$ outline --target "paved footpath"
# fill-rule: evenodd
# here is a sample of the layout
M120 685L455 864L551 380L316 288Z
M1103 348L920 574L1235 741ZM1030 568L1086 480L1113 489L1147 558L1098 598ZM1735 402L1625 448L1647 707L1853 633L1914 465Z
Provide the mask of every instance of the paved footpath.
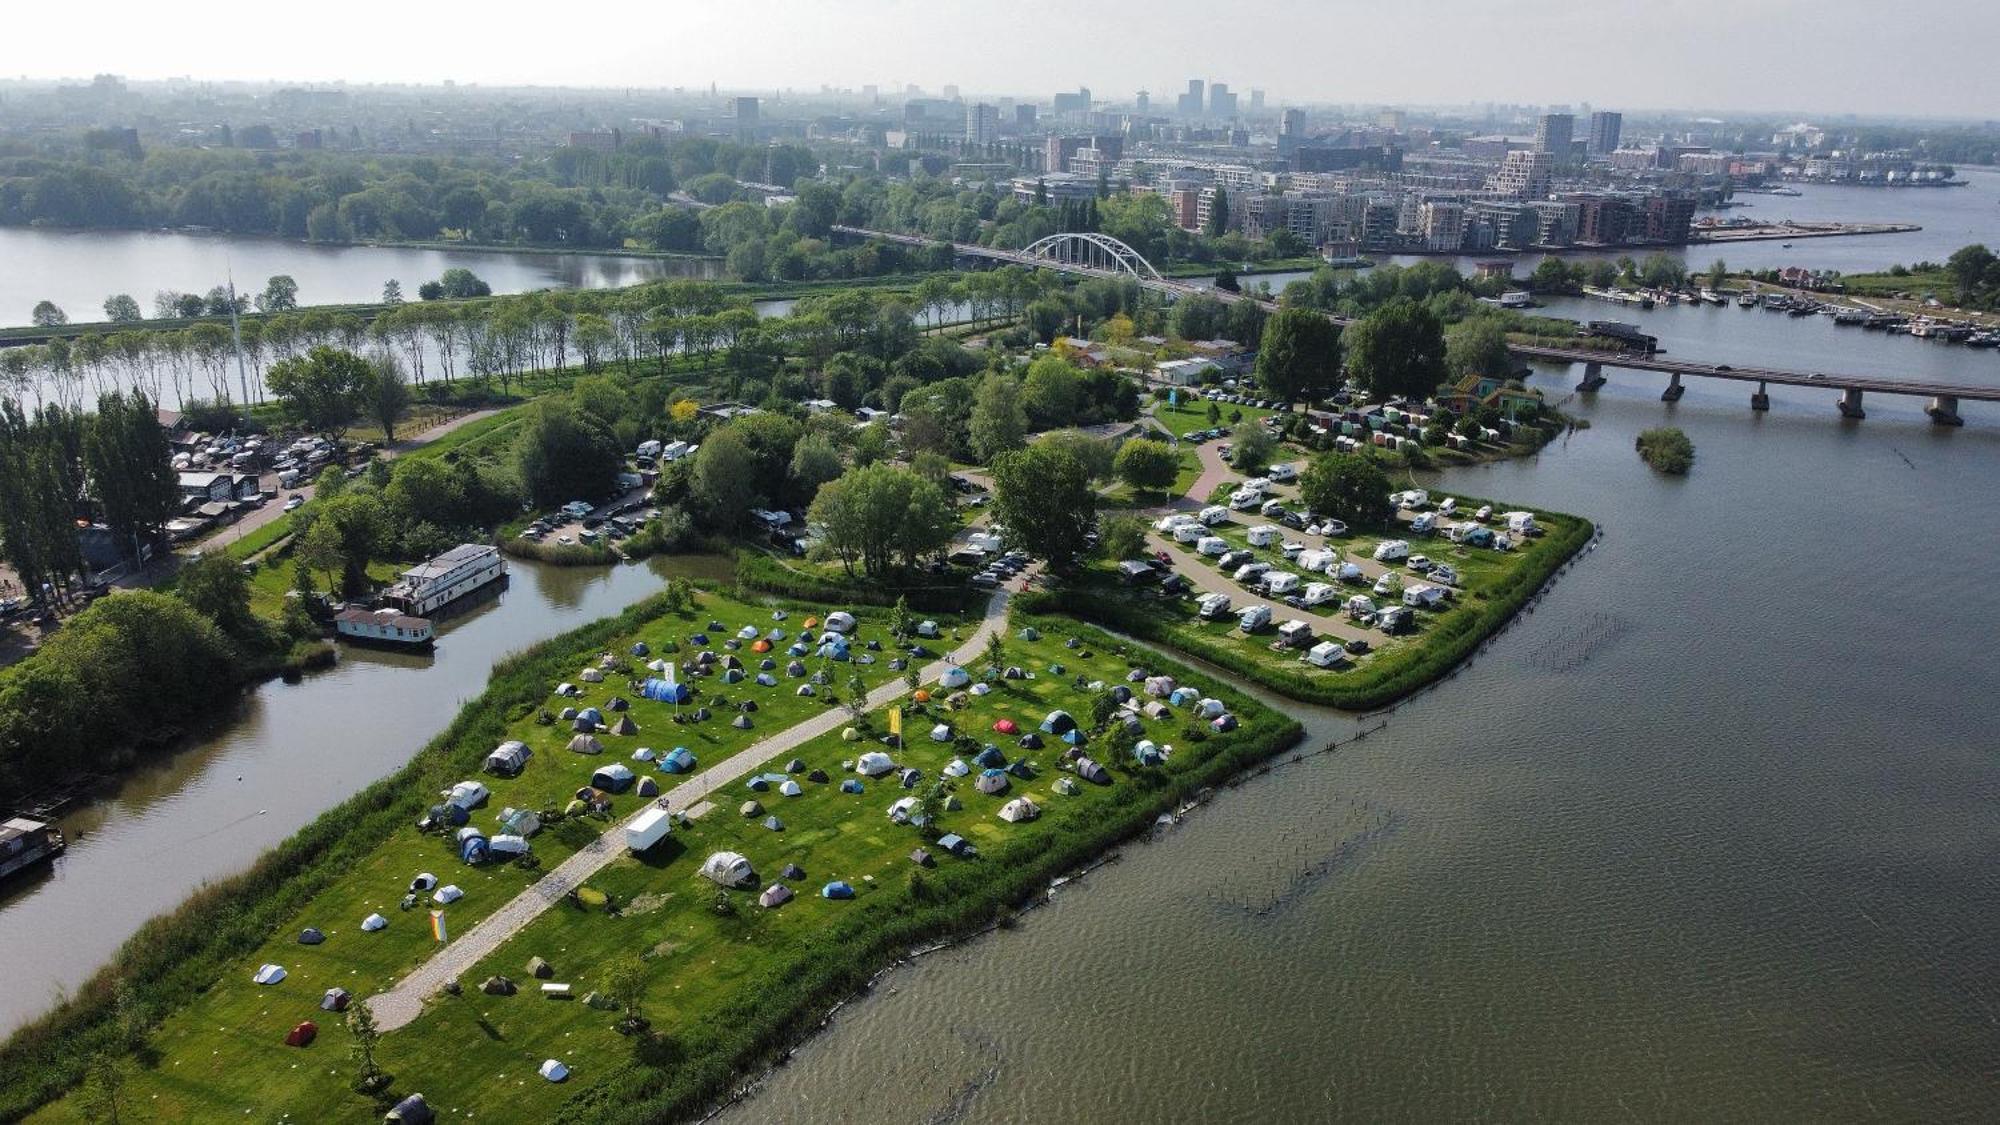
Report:
M632 819L654 806L650 801L451 942L390 989L367 1000L379 1027L387 1032L409 1024L421 1014L425 999L440 992L448 981L460 977L613 860L626 853L623 828ZM706 799L737 782L773 758L852 722L846 708L829 708L819 715L761 740L666 791L672 807L698 816L712 808ZM949 666L968 662L982 652L990 636L1004 629L1011 591L1005 585L990 597L979 627L956 650L921 670L923 682L935 682ZM883 707L909 691L907 685L899 679L876 689L867 697L870 709ZM1035 572L1033 567L1008 585L1020 588Z

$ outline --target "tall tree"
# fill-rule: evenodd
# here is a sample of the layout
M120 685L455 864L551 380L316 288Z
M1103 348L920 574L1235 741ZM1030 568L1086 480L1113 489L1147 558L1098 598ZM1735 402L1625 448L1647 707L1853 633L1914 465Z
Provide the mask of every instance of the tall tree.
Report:
M1512 362L1507 349L1505 330L1496 317L1471 317L1452 327L1446 334L1446 364L1449 375L1455 379L1469 374L1498 379L1506 379L1511 375Z
M973 403L969 421L969 439L974 456L982 463L989 463L1000 454L1020 448L1024 443L1029 419L1023 406L1020 384L1012 375L993 371L981 382Z
M1440 321L1425 305L1404 296L1383 305L1350 326L1343 335L1349 356L1348 369L1351 379L1377 399L1396 397L1420 401L1431 395L1446 376L1445 345Z
M1069 451L1056 446L1037 445L1001 455L991 467L995 483L993 508L996 520L1006 526L1015 542L1030 554L1047 560L1058 573L1072 572L1086 547L1086 539L1095 524L1095 497L1087 471Z
M290 275L274 275L268 279L266 287L256 299L256 307L262 312L280 312L297 308L298 283Z
M1332 516L1358 529L1385 526L1394 514L1389 500L1390 484L1388 478L1372 459L1357 454L1325 453L1314 459L1301 478L1301 494L1310 510L1323 516Z
M273 363L266 375L266 383L289 416L312 431L330 436L336 435L357 415L359 391L368 384L371 374L368 361L350 351L319 344L303 355Z
M48 299L36 302L31 312L31 324L40 327L53 327L67 325L68 317L64 310Z
M176 510L180 497L170 443L152 402L136 390L128 394L114 392L100 397L97 414L91 419L83 447L86 468L105 521L119 541L120 549L136 562L138 542L153 539Z
M109 296L104 303L103 310L107 320L114 323L134 323L143 319L143 314L137 301L127 293Z
M1173 484L1180 470L1180 455L1163 442L1144 438L1133 438L1123 443L1115 456L1114 469L1117 476L1136 491L1165 491Z
M1259 387L1285 405L1330 391L1338 382L1340 367L1340 330L1325 316L1313 310L1286 307L1266 320L1254 370Z
M410 400L409 387L401 367L393 357L382 354L369 362L367 377L359 389L360 400L369 418L381 426L386 444L394 444L397 425L407 412Z
M1203 233L1211 237L1216 237L1228 232L1230 219L1230 210L1227 192L1219 187L1214 188L1209 214L1203 228Z

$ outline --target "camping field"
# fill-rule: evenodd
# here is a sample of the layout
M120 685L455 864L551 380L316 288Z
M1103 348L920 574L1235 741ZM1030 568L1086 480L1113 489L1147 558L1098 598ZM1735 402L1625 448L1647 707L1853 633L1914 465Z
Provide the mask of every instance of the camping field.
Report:
M1322 540L1284 527L1279 539L1327 545L1360 564L1371 584L1382 572L1397 572L1407 586L1425 580L1401 564L1375 563L1370 556L1382 538L1407 538L1413 552L1453 566L1461 573L1455 594L1442 610L1417 610L1412 631L1377 645L1372 653L1330 670L1308 666L1295 651L1273 652L1274 626L1298 614L1281 602L1235 584L1189 544L1177 546L1174 570L1191 575L1206 570L1193 595L1162 598L1155 587L1130 588L1119 583L1109 561L1094 563L1072 587L1030 599L1037 608L1068 612L1201 657L1293 697L1347 709L1370 710L1413 692L1441 675L1511 617L1595 532L1589 521L1558 513L1535 511L1546 533L1511 552L1464 547L1437 536L1415 536L1406 531L1408 513L1398 513L1403 527L1393 535L1366 533ZM1234 616L1212 623L1198 619L1195 606L1202 584L1226 589L1236 610L1258 603L1272 607L1273 625L1253 636L1240 632ZM1231 513L1236 519L1210 531L1236 548L1253 549L1256 560L1305 577L1307 572L1285 560L1276 547L1248 548L1247 527L1268 522L1249 513ZM1343 617L1340 601L1355 593L1367 594L1380 605L1399 604L1399 599L1375 598L1366 585L1342 585L1342 598L1305 611L1325 618Z
M838 730L767 763L779 775L793 757L826 774L794 797L735 784L714 796L715 807L643 855L624 855L593 876L583 903L558 902L464 978L462 995L435 998L414 1024L384 1036L377 1053L397 1096L422 1091L443 1120L652 1119L683 1115L714 1096L731 1077L810 1026L821 1011L906 947L973 927L1152 819L1191 792L1296 740L1296 723L1138 649L1129 659L1111 637L1067 620L1015 617L1042 636L1008 635L1000 659L1033 678L990 677L987 695L941 690L927 704L901 699L906 746L886 747L887 714L868 714L851 742ZM375 1106L350 1088L356 1071L339 1018L317 1010L322 991L338 985L363 999L432 950L425 912L395 909L411 874L428 869L467 892L446 914L456 934L533 878L513 868L462 866L444 842L401 833L150 1037L156 1061L127 1078L123 1103L160 1120L362 1120ZM1143 722L1143 737L1175 748L1163 766L1142 767L1106 733L1089 733L1082 749L1110 767L1108 784L1076 780L1063 764L1059 738L1029 750L994 724L1008 718L1030 733L1057 707L1091 729L1097 700L1122 684L1146 702L1133 669L1169 674L1226 706L1242 726L1214 735L1187 701ZM560 797L616 752L586 760L564 753L548 728L531 729L536 754L519 784L502 782L475 824L506 802ZM946 791L929 792L945 765L990 743L1036 767L996 795L979 791L977 767ZM622 1035L617 1011L583 1003L585 993L607 990L614 967L640 964L651 1034ZM721 849L743 854L758 874L749 888L725 891L696 874L705 857ZM906 790L894 775L863 779L851 764L866 750L885 750L923 778ZM931 832L890 820L891 802L928 793L943 808ZM577 999L543 999L526 964L541 956ZM938 832L959 833L979 847L979 858L959 859L932 843ZM1007 824L996 813L1024 795L1043 810L1038 820ZM306 1049L284 1045L287 1028L316 1017L321 1036ZM567 852L561 824L533 839L545 862ZM764 734L804 715L775 703L757 713ZM799 896L776 909L759 906L759 891L782 880ZM261 961L284 964L291 976L268 988L249 980ZM553 1057L573 1070L565 1085L546 1083L535 1069ZM497 973L517 982L518 995L485 995L479 984ZM391 918L387 930L363 934L355 924L371 908ZM323 946L298 946L294 935L305 924L327 929ZM839 902L819 895L831 879L851 884L857 897ZM663 619L642 633L655 644L678 629ZM49 1120L73 1120L74 1098L43 1112ZM710 595L700 613L738 621ZM924 845L936 864L920 869L909 853ZM935 723L948 723L956 743L932 740ZM765 813L741 816L737 804L754 798ZM864 793L842 792L843 779L861 781ZM763 826L764 814L782 818L782 831ZM631 743L669 741L645 732ZM787 863L804 874L781 879Z
M1213 428L1230 429L1239 422L1257 420L1273 414L1272 410L1225 402L1215 402L1220 420L1211 424L1206 413L1211 400L1195 397L1183 401L1179 407L1173 407L1161 401L1153 408L1153 416L1175 436L1182 437L1193 431Z

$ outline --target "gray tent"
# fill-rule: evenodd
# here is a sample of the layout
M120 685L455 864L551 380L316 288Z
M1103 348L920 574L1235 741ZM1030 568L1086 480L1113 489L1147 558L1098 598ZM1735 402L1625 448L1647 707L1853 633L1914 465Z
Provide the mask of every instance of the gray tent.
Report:
M1075 766L1077 776L1085 780L1099 785L1110 784L1112 779L1104 767L1092 759L1086 757L1078 759Z
M305 945L315 945L323 943L325 939L323 932L314 927L305 927L298 936L298 943Z
M738 714L731 724L734 728L744 730L752 729L753 723L747 714Z
M522 772L533 752L522 742L510 740L502 743L485 758L483 767L487 773L503 776L514 776Z

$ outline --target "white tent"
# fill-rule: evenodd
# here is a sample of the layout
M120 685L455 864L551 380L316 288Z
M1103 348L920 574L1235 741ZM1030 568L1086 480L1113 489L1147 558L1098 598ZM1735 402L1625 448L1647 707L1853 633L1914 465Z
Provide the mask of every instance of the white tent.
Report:
M516 856L526 854L531 848L524 836L510 834L499 834L490 838L488 845L490 854Z
M594 668L586 668L579 675L579 679L588 683L600 683L604 681L605 677L601 670Z
M736 852L724 851L711 854L703 864L701 870L702 876L723 887L740 887L752 884L756 880L754 869L746 858Z
M540 1065L539 1072L541 1076L551 1082L562 1082L569 1076L569 1068L558 1060L552 1058L546 1060Z
M361 927L364 932L375 932L384 929L388 924L387 919L379 913L371 913L361 922Z
M887 812L888 817L893 820L908 819L913 813L918 802L917 798L912 796L905 796L892 803Z
M989 694L991 690L990 684L982 682L972 684L969 690L972 695L977 696L983 696Z
M410 884L410 890L418 892L432 891L438 884L438 879L435 874L428 872L423 872L413 878Z
M1008 802L998 814L1002 820L1012 823L1032 820L1039 816L1040 812L1039 808L1026 798L1022 797Z
M944 776L954 778L967 776L970 772L970 767L961 759L953 758L941 771Z
M857 626L856 618L852 614L845 611L835 611L827 615L824 624L824 629L837 633L846 634L854 631Z
M939 723L934 725L930 732L930 737L933 741L942 743L951 741L953 735L949 724Z
M285 969L281 965L267 963L261 966L254 975L252 980L261 985L273 985L284 980L287 974Z
M441 905L449 904L462 898L465 894L456 884L448 884L437 890L432 897L433 901Z
M787 886L781 883L774 883L765 889L759 897L760 905L769 908L780 906L794 898L794 892Z
M961 667L953 666L948 668L941 676L939 682L940 686L946 689L954 689L962 687L970 682L970 675Z
M889 772L895 768L890 756L880 751L871 751L861 755L855 767L856 772L871 777L880 776Z
M468 780L457 783L446 794L446 801L463 809L469 810L485 803L490 794L488 788L480 782Z
M799 797L803 791L799 783L792 779L788 779L779 786L779 792L783 795L789 797Z

